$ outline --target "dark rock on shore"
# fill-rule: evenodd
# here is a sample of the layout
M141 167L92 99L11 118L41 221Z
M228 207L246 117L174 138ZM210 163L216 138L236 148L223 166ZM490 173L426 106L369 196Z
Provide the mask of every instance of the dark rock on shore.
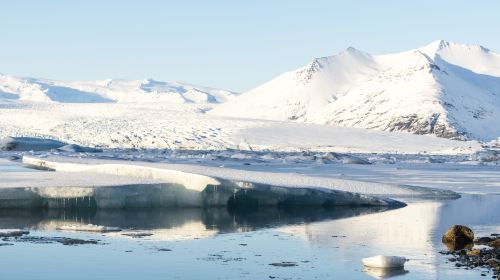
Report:
M494 238L488 237L478 237L480 238L476 238L474 241L475 244L487 244L492 241L494 240Z
M488 246L498 249L500 249L500 238L496 238L496 239L488 243Z
M470 228L463 226L455 225L449 229L443 236L442 241L448 247L449 251L441 253L453 256L447 260L453 263L458 268L470 269L477 268L484 268L493 273L492 279L500 279L500 236L496 234L492 234L491 237L479 237L474 240L474 243L478 245L483 245L480 247L476 247L469 241L474 238L474 234ZM457 244L464 244L464 242L469 242L457 249L455 249ZM481 275L486 277L486 272L483 271Z
M442 242L446 244L447 247L453 251L462 249L468 247L467 245L473 244L474 239L474 235L473 231L469 228L465 226L461 225L455 225L450 227L442 237Z
M493 267L499 267L500 265L500 260L499 260L495 258L490 258L492 259L489 259L485 262L488 266Z
M283 262L272 263L268 264L272 266L283 267L291 267L298 266L298 264L296 262L282 261Z

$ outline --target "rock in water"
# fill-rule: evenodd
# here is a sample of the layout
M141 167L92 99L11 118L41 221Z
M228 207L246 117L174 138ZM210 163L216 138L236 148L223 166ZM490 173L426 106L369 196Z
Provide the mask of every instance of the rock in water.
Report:
M485 244L487 244L495 239L492 238L490 237L479 237L474 240L474 243L483 245Z
M465 226L461 225L454 225L448 229L442 238L442 242L446 244L449 249L455 250L459 250L465 247L469 244L473 243L474 239L474 235L473 231L469 228Z
M480 256L481 252L479 249L472 249L474 250L467 251L466 254L468 256Z
M368 258L363 258L362 261L364 265L364 266L378 268L402 268L406 262L406 258L398 256L385 256L380 255Z
M499 260L495 258L491 258L485 261L485 262L488 266L493 267L500 267L500 260Z

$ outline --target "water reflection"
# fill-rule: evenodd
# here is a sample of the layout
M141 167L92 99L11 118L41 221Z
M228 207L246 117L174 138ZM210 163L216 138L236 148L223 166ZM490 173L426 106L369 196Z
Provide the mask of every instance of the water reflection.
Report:
M480 235L500 231L500 195L471 195L467 194L456 200L432 200L410 201L406 207L390 211L355 217L324 223L316 223L300 226L293 225L282 227L278 230L300 236L313 246L329 247L338 246L341 258L358 262L362 258L380 254L404 256L411 260L404 266L411 271L418 270L425 270L430 278L438 277L439 266L448 267L447 263L443 265L441 256L437 253L445 248L441 241L441 237L448 227L454 224L463 224L469 226ZM330 235L344 235L349 238L332 239ZM365 271L369 275L374 276L373 271ZM385 275L380 278L387 278Z
M0 210L0 228L25 228L31 230L30 236L66 236L85 239L100 239L107 246L34 246L22 243L0 247L0 252L9 257L4 259L2 274L17 279L33 279L49 266L56 263L57 278L51 272L41 279L61 279L74 278L74 272L81 268L81 262L73 261L81 257L89 268L89 273L104 275L115 275L115 279L205 279L208 274L215 279L266 279L270 276L282 279L378 279L394 277L394 279L478 279L478 270L458 270L450 263L446 263L448 257L438 253L444 248L441 242L441 235L451 223L466 224L481 235L493 232L500 232L500 196L487 196L465 195L458 200L442 201L409 201L407 207L391 210L384 208L313 208L289 209L265 208L249 212L231 212L224 208L218 209L153 210L137 209L124 211L116 210L101 210L86 212L77 212L57 210L32 211ZM360 259L380 254L404 256L409 259L403 270L390 271L364 268ZM60 225L88 223L121 228L125 231L96 236L92 233L80 233L52 232ZM284 268L268 265L281 262L294 262L297 266ZM90 276L82 274L79 279ZM16 243L12 238L7 242ZM25 277L17 277L22 272ZM47 231L42 233L34 230Z
M90 224L121 228L125 230L138 230L163 231L163 235L169 232L164 230L171 230L172 234L178 231L182 231L184 236L198 238L204 232L208 234L254 231L259 229L287 225L296 225L358 216L382 212L390 209L386 207L346 207L322 208L313 207L309 208L271 208L260 208L254 211L232 211L225 208L191 209L159 209L95 210L75 210L53 209L31 210L0 210L0 228L14 228L38 230L55 230L64 225L83 225Z
M365 273L371 276L376 279L385 279L393 277L402 275L408 273L408 271L404 269L390 269L365 267L363 270Z

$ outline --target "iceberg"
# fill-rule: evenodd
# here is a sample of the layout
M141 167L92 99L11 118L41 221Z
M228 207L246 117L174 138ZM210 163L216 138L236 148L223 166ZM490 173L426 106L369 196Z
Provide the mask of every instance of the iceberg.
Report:
M376 256L367 258L363 258L362 261L364 266L375 268L393 268L391 269L398 268L402 268L407 260L406 258L398 256L386 256L378 255Z
M297 207L318 206L322 207L345 206L369 206L402 207L404 203L385 197L378 197L361 193L305 184L293 185L281 184L271 181L260 180L251 176L228 176L221 173L219 177L171 169L164 165L121 161L79 160L65 157L51 157L41 158L33 156L23 156L23 164L43 171L32 172L33 181L13 180L0 184L0 208L112 208L207 207L254 208L270 206ZM50 181L36 180L37 176L46 174L63 175L64 181L54 180Z
M41 138L33 137L5 137L0 139L0 150L7 151L40 151L45 150L56 149L62 147L66 145L66 143L57 140Z
M88 224L70 223L72 224L65 224L60 226L56 228L56 230L67 231L73 231L94 232L105 233L108 232L118 232L123 230L117 227L109 227L100 225Z

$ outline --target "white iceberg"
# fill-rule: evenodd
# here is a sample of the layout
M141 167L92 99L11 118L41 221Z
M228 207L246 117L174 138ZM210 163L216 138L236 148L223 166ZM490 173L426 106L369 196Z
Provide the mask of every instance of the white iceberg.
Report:
M0 236L1 238L10 237L16 237L24 235L29 234L29 231L18 229L0 229Z
M98 232L102 233L109 232L116 232L121 231L121 229L117 227L109 227L100 225L88 224L78 224L74 223L76 224L68 224L62 225L56 228L56 230L69 231L75 231L94 232Z
M197 170L188 165L185 170L176 169L175 166L159 163L134 162L115 160L91 160L62 157L43 157L23 156L23 163L37 169L51 170L56 172L41 172L33 173L32 180L24 181L8 179L10 175L6 176L6 182L0 182L0 208L24 207L71 208L95 208L180 207L236 207L251 208L261 206L319 206L356 205L394 207L401 207L406 204L390 199L356 191L348 185L367 185L367 183L352 181L348 183L333 179L332 185L314 183L306 176L290 183L286 176L269 172L256 172L219 168L212 168ZM63 182L39 180L44 174L64 174ZM101 180L91 180L100 176Z
M66 143L56 140L43 138L31 137L5 137L0 139L0 151L41 151L45 150L56 149L64 146Z
M407 260L405 257L395 256L386 256L378 255L376 256L362 259L363 265L368 267L377 268L393 269L400 268L404 267L404 265Z

